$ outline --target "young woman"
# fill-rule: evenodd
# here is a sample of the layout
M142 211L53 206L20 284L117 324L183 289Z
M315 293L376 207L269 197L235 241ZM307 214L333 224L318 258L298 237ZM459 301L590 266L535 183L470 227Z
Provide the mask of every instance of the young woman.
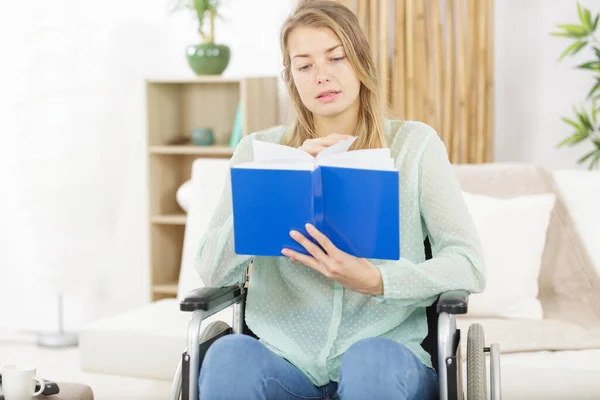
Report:
M442 142L434 130L423 123L385 119L379 91L378 73L368 44L355 16L349 9L335 2L317 0L302 2L282 27L281 38L285 80L296 114L292 125L252 134L242 140L231 160L231 165L252 159L252 140L270 141L298 147L313 155L349 136L357 136L353 149L390 147L400 174L401 240L401 260L393 261L359 259L339 250L321 233L308 224L307 231L325 248L326 254L297 231L289 233L312 254L307 256L285 249L280 257L251 257L235 255L233 245L231 191L228 181L215 215L200 246L197 268L205 286L223 286L240 282L249 261L253 259L246 309L246 324L261 340L245 335L228 335L215 342L208 350L199 375L200 399L434 399L439 391L437 376L428 353L420 346L427 333L426 309L443 291L461 289L474 293L481 292L485 284L483 257L478 237ZM426 261L423 243L426 235L431 239L433 258Z

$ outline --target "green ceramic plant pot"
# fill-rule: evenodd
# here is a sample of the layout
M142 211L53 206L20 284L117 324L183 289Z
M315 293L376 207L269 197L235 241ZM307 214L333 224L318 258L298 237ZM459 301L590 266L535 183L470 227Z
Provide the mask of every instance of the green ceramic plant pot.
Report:
M197 75L218 75L222 74L229 64L230 58L230 49L227 45L211 43L202 43L204 44L190 45L187 49L187 59L190 66Z

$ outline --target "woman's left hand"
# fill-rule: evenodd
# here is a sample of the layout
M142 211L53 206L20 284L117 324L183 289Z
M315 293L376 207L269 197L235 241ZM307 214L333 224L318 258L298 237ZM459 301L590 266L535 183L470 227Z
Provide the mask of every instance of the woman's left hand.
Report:
M325 252L302 234L297 231L291 231L290 236L306 249L310 255L305 255L289 249L282 250L282 254L294 261L305 265L321 273L325 276L336 281L346 288L363 294L378 295L383 294L383 284L380 270L364 258L357 258L336 248L331 241L311 224L306 224L306 230L321 246Z

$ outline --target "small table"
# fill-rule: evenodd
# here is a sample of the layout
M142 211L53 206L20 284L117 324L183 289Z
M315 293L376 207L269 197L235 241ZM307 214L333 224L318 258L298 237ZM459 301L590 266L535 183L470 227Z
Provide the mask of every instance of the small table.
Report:
M94 400L94 395L92 389L88 385L79 383L69 382L57 382L59 389L59 393L55 395L45 396L41 396L37 397L38 399L57 400Z

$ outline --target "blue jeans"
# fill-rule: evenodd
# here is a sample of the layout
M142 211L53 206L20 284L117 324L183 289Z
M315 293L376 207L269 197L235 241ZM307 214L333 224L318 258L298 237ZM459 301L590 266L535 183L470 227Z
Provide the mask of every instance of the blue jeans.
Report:
M304 373L288 361L274 353L256 339L246 335L230 334L219 339L210 346L205 356L199 377L200 400L269 399L285 400L300 399L340 399L345 400L386 399L418 399L422 400L437 399L439 391L437 374L434 370L423 365L417 357L403 345L389 339L381 338L369 338L358 341L349 348L342 357L339 382L332 382L323 386L315 386Z

